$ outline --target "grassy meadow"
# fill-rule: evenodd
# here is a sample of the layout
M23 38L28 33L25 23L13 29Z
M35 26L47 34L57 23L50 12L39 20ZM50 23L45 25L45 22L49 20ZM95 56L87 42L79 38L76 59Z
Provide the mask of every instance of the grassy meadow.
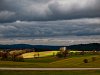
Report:
M75 56L71 57L73 56L64 58L51 57L53 56L44 57L36 58L24 59L24 62L20 62L6 61L0 61L0 67L33 67L31 68L40 67L46 68L51 67L55 67L60 68L60 67L64 68L68 68L77 67L75 68L82 67L88 67L86 68L91 67L97 68L95 67L100 67L100 63L99 65L100 61L100 55L77 55L79 56ZM88 63L84 63L83 61L84 59L88 59L89 62ZM96 57L96 60L94 61L92 61L92 57Z
M100 75L100 71L98 69L97 71L95 70L93 71L0 71L0 75Z

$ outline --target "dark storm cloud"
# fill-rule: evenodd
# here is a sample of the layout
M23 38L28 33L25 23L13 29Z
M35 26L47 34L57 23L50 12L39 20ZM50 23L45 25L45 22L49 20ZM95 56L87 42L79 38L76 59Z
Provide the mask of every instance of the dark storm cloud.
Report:
M23 21L18 21L11 23L1 23L0 26L0 37L7 38L13 38L20 37L22 38L31 37L35 38L33 37L52 37L56 36L54 37L61 36L83 36L96 35L100 35L100 18L96 18L92 19L82 19L72 20L56 21L39 22L35 21L31 22Z
M0 17L0 22L12 22L17 20L28 21L40 21L55 20L61 20L70 19L83 18L87 18L100 17L100 0L0 0L0 15L2 15L2 12L9 12L9 14L7 13L8 14L3 14L4 18L1 16ZM8 17L5 19L6 16L10 16Z

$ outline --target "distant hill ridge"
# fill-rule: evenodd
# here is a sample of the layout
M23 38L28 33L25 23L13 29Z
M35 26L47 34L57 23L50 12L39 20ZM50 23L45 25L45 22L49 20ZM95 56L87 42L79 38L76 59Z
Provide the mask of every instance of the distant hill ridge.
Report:
M19 44L5 45L0 45L0 49L33 49L33 48L37 51L43 51L52 50L50 51L55 50L59 50L60 47L67 47L68 49L77 50L95 50L100 51L100 43L91 43L89 44L80 44L76 45L64 46L57 46L43 45L35 45L23 44Z

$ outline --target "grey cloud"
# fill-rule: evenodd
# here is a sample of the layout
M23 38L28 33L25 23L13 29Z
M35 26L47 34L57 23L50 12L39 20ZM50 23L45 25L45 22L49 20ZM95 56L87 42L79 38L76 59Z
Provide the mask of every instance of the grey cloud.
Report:
M39 45L61 45L59 46L64 45L71 45L80 44L93 43L100 43L100 38L99 40L100 36L68 36L66 37L59 37L51 38L53 37L49 38L35 38L37 39L29 38L23 38L19 39L21 38L15 38L17 39L13 38L14 39L9 38L3 39L5 38L1 39L0 40L0 44L26 44Z
M4 10L6 11L0 11L0 21L3 21L8 20L9 22L9 19L13 19L14 15L15 17L15 12L8 11Z
M100 7L100 5L96 2L99 2L100 4L100 1L98 0L82 0L84 1L77 0L71 1L73 0L69 1L69 3L61 4L61 3L57 1L54 3L50 5L49 6L49 7L52 12L55 19L59 18L60 19L73 19L78 18L93 17L99 17L100 16L99 11L100 13L100 8L97 7ZM67 2L66 0L65 2Z
M9 18L9 21L8 19L0 20L0 22L11 22L11 21L13 22L17 20L28 21L42 21L57 20L75 19L78 18L87 18L100 17L100 0L81 0L83 1L77 0L1 0L0 3L0 11L2 11L6 10L7 11L14 12L17 14L14 16L10 16L13 18ZM10 15L9 13L8 15Z
M83 36L96 35L100 35L100 18L96 18L92 19L82 19L72 20L56 21L49 21L43 22L45 21L41 22L34 21L32 22L22 21L18 21L11 23L3 23L5 24L1 23L0 26L0 34L2 34L1 37L3 37L8 38L8 37L12 38L15 37L13 38L19 37L23 38L30 37L50 37L65 36L72 36L70 35L77 36Z

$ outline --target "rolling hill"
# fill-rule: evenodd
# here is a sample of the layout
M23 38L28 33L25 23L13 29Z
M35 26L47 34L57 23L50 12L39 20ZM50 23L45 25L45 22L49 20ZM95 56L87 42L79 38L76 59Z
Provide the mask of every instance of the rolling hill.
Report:
M34 45L24 44L20 44L6 45L0 45L0 49L6 49L4 50L11 49L33 49L34 47L35 51L50 51L59 50L60 47L67 47L68 49L75 50L95 50L100 51L100 43L91 43L89 44L80 44L76 45L64 46L56 46L42 45Z

